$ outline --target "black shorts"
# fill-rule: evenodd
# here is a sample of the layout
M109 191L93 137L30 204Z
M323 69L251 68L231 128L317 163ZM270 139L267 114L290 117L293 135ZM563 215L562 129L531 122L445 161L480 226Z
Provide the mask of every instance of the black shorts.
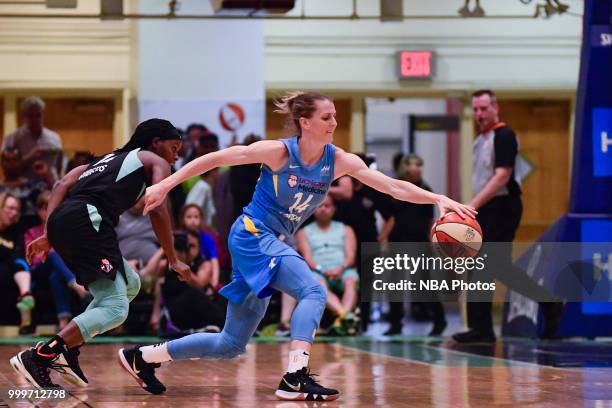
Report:
M77 282L85 286L101 278L114 279L118 270L125 276L123 261L114 227L108 217L100 210L93 205L83 201L71 200L66 200L50 214L47 224L48 237L52 246L62 258L70 270L75 274Z

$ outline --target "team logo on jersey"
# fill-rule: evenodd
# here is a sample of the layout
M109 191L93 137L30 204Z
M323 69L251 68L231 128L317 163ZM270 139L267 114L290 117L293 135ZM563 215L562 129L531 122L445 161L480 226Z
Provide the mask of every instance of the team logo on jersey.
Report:
M101 262L100 268L103 272L108 273L113 269L113 266L111 264L108 260L109 259L102 259Z
M325 166L321 167L320 174L321 175L328 175L330 171L330 165L323 165Z
M289 174L287 181L288 185L290 188L294 188L297 186L298 182L298 176L297 176L293 174Z

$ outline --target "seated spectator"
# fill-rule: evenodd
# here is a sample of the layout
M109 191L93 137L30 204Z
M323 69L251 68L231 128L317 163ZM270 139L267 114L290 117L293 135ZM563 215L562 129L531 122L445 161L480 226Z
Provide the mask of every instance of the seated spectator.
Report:
M178 279L178 274L166 267L164 275L160 280L160 292L169 313L170 319L173 325L184 331L204 329L211 331L219 332L223 326L225 318L224 307L218 303L220 299L211 288L211 263L201 257L200 252L199 234L194 231L179 231L175 233L174 244L178 259L191 266L192 278L187 283ZM161 299L157 298L157 305Z
M2 151L1 158L1 165L4 176L4 178L0 184L0 192L7 191L13 194L20 200L21 208L21 216L18 227L22 231L39 223L39 219L36 206L36 200L40 192L47 190L53 187L53 178L50 174L49 169L43 161L35 168L39 171L40 178L28 179L22 175L24 166L21 154L16 148L9 148Z
M119 221L115 229L117 236L121 252L126 260L136 260L137 268L133 270L140 269L149 262L158 249L159 245L150 220L148 216L143 215L144 203L144 196L135 205L120 216Z
M56 311L60 329L62 329L68 324L72 317L72 312L70 306L70 290L74 291L84 303L89 301L91 297L87 290L81 285L77 283L75 275L70 271L61 258L56 252L52 250L44 261L38 255L30 267L33 275L44 279L48 279L51 285L52 293L56 307ZM44 191L39 195L37 200L38 214L42 223L27 230L25 234L24 241L26 246L31 242L43 235L44 229L44 223L46 219L48 202L50 197L50 191Z
M314 215L315 221L297 232L296 237L298 249L308 264L320 280L328 289L327 306L337 317L332 328L337 332L341 333L356 334L358 319L353 312L357 303L357 287L359 279L357 271L354 267L356 250L356 239L352 228L340 222L332 220L335 212L335 203L329 194L315 211Z
M35 305L35 300L31 293L31 276L28 265L25 260L25 255L23 245L23 236L19 233L15 227L18 221L20 213L20 203L17 197L10 193L6 192L0 194L0 281L14 283L18 290L18 294L16 306L20 314L20 327L19 332L21 335L32 334L34 330L31 317L31 312Z
M203 212L201 208L194 204L187 204L181 209L179 227L183 229L194 231L198 233L201 249L200 253L203 258L211 262L211 269L212 273L211 280L211 286L216 289L219 289L220 279L220 265L218 237L211 228L207 227L203 222Z
M14 132L6 136L3 141L2 148L3 151L11 148L15 148L21 153L24 163L24 174L27 178L34 179L41 170L37 170L36 167L45 164L50 171L53 178L53 182L58 179L58 174L61 166L62 150L62 143L59 135L55 132L43 126L43 117L45 106L44 100L37 96L30 96L21 103L21 113L23 121L23 125Z

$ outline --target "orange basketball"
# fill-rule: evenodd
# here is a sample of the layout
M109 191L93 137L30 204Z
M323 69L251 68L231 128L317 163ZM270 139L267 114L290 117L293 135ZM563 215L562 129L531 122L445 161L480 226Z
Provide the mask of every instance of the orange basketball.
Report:
M439 218L433 226L431 232L431 241L442 251L444 255L452 257L472 257L476 255L480 249L482 244L482 231L478 222L474 218L468 217L462 218L454 212L450 212Z

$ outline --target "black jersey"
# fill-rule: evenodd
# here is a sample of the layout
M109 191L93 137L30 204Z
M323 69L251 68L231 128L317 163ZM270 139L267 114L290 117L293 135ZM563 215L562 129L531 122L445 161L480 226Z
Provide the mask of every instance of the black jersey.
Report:
M75 275L80 284L87 285L101 278L115 279L117 271L121 272L125 278L125 267L115 230L120 214L134 205L143 194L147 185L144 166L138 156L139 148L128 152L113 152L95 160L87 167L71 190L68 196L49 216L47 223L48 237L53 247Z
M93 205L110 218L113 226L117 225L120 215L135 204L145 191L147 184L146 175L143 164L138 156L139 148L128 152L113 152L93 161L81 175L69 194L67 200L83 201Z

